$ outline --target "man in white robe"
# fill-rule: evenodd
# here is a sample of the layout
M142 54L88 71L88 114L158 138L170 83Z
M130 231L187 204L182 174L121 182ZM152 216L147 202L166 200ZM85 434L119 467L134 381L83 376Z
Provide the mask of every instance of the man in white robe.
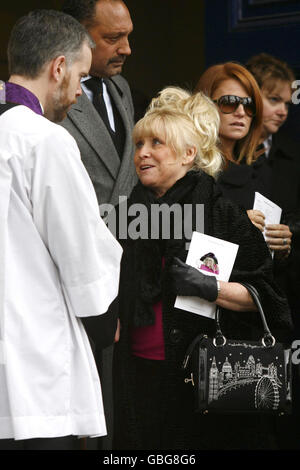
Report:
M74 448L73 439L56 444L62 436L105 436L106 430L100 384L90 345L80 318L104 314L118 292L119 268L122 249L101 220L93 186L81 161L77 144L67 131L53 122L64 118L69 107L81 93L80 79L89 72L92 42L83 27L72 18L59 12L41 10L31 13L17 22L11 34L8 50L10 78L6 86L6 100L19 105L0 105L0 366L0 449L8 439L21 440L25 449Z

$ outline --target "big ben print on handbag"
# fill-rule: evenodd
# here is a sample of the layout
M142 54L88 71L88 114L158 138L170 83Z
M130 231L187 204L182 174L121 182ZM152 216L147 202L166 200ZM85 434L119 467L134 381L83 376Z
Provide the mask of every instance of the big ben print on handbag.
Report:
M183 368L187 373L185 383L193 387L195 394L195 411L205 413L213 412L217 413L224 412L273 413L282 414L291 411L291 354L285 351L282 344L276 342L268 327L258 294L255 288L249 284L241 283L248 289L257 307L261 317L264 333L262 341L234 340L226 339L221 331L219 319L220 312L217 308L215 320L216 326L216 333L214 338L210 338L203 334L196 337L187 350L183 364Z

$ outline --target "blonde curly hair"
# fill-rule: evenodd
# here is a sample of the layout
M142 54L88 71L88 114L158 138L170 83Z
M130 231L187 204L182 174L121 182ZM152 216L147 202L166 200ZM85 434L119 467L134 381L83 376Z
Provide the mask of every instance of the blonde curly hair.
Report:
M195 147L197 151L196 156L193 163L192 170L202 170L215 178L223 166L223 160L217 146L220 120L218 111L212 101L202 93L193 95L187 91L177 87L167 87L160 92L157 97L152 100L148 109L145 115L135 126L133 132L133 139L136 144L141 138L148 137L163 137L167 145L173 149L179 159L189 147Z

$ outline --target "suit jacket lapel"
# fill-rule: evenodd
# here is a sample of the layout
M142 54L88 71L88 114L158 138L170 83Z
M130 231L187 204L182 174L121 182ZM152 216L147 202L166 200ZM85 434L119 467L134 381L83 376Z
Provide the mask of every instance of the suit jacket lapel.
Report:
M107 80L106 82L110 95L114 102L119 112L123 122L125 128L126 140L125 138L124 155L128 153L128 151L132 152L132 137L131 137L133 125L134 124L130 116L126 100L122 90L114 84L112 80Z
M113 99L122 119L125 129L125 133L126 137L125 142L123 156L119 170L116 183L111 198L112 204L117 204L119 195L129 195L133 186L137 180L136 174L133 161L133 155L134 155L132 139L133 119L130 114L129 106L126 95L122 91L115 82L113 78L109 80L105 80L111 97Z
M112 176L116 179L119 173L120 159L110 136L102 120L92 104L87 97L84 92L78 99L76 104L74 104L68 114L68 116L98 155L101 160L109 170ZM109 159L104 157L109 153ZM106 152L108 148L110 152Z

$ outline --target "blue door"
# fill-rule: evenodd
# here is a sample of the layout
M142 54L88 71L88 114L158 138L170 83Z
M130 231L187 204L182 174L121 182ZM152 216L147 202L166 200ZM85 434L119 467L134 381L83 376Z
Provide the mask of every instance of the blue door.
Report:
M300 0L205 0L205 59L206 67L210 65L233 60L243 64L253 55L263 52L273 55L287 62L294 70L298 79L300 79ZM300 139L300 104L294 106L290 114L289 125L294 127L293 135ZM294 96L300 98L299 85L295 92Z
M234 60L243 63L252 55L262 52L266 52L286 60L292 67L300 72L300 0L205 0L205 40L206 66L223 61Z

